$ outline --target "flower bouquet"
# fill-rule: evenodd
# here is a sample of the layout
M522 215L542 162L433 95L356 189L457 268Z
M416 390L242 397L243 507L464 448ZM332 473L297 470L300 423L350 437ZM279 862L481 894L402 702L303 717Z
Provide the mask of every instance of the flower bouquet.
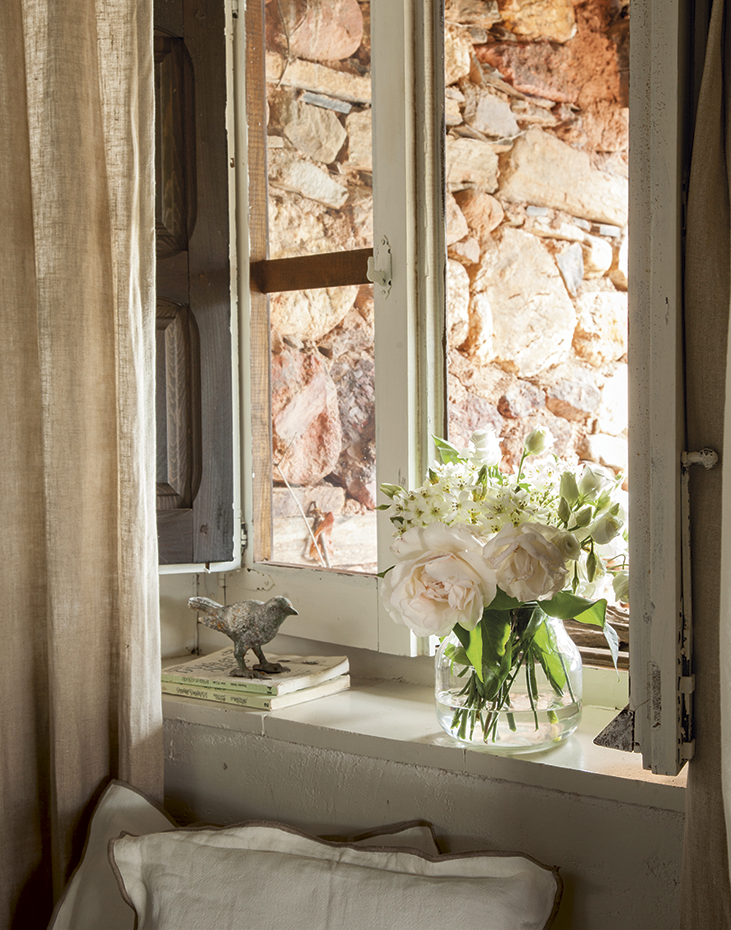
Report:
M616 665L619 638L606 619L607 597L627 600L627 564L626 514L623 505L622 478L595 464L572 465L547 454L553 438L541 427L527 436L516 475L499 470L501 451L494 431L476 431L463 451L435 438L441 461L430 466L425 484L414 491L388 484L380 486L391 502L383 505L395 527L394 566L383 574L381 593L390 615L420 636L438 636L441 641L436 660L437 715L446 732L464 742L507 751L530 750L563 739L578 726L581 710L581 658L562 626L566 618L602 627Z

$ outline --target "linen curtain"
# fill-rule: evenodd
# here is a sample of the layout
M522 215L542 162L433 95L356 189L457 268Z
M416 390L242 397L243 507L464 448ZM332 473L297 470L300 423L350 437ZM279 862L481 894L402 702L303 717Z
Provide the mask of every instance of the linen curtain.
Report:
M162 765L157 568L154 490L154 215L152 10L150 0L1 0L0 5L0 283L0 436L2 441L0 558L3 569L0 698L0 875L0 926L44 927L77 855L92 804L110 777L118 777L159 798L162 792Z
M721 464L712 470L691 469L691 524L695 678L695 756L689 764L681 896L681 927L690 930L731 926L731 899L728 843L731 836L731 538L731 480L722 480L731 460L731 404L726 400L731 380L728 329L731 294L731 212L729 208L731 142L728 82L731 77L730 21L723 0L714 0L694 133L688 208L685 265L685 320L687 448L694 451L710 446L720 454Z

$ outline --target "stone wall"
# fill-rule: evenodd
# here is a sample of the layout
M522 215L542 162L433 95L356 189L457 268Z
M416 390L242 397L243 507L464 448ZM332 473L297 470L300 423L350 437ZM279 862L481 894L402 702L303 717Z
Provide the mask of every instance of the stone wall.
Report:
M537 424L550 426L558 450L623 470L627 457L627 98L628 0L446 0L445 25L449 384L450 437L460 445L475 428L493 425L501 436L507 466L513 464L524 435ZM366 0L267 0L267 56L271 258L372 245L372 193L369 4ZM344 513L364 512L375 505L373 311L370 287L282 294L272 297L274 455L289 483L322 490L308 493L314 510L331 510L333 489L342 490L338 505Z

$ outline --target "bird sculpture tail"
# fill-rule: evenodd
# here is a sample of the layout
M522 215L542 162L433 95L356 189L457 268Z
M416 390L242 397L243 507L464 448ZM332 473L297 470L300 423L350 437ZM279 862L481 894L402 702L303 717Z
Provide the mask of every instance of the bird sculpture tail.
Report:
M221 613L224 611L223 606L207 598L201 597L193 597L188 600L188 607L204 615L199 617L200 622L209 627L224 633L230 635L229 627Z

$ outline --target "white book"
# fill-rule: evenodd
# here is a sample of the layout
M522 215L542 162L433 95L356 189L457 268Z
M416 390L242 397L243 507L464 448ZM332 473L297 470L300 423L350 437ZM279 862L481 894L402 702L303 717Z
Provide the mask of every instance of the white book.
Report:
M279 695L271 695L248 693L243 691L227 690L163 681L162 686L163 693L215 702L227 705L248 708L254 710L276 710L307 702L346 690L350 683L350 675L341 675L311 687Z
M232 677L231 671L237 668L233 647L227 647L212 654L194 659L179 665L167 667L162 670L162 682L168 683L263 695L281 695L305 689L345 674L349 671L349 662L346 656L323 656L267 655L268 660L279 662L290 670L259 678ZM247 653L247 663L250 667L258 661L254 655Z

